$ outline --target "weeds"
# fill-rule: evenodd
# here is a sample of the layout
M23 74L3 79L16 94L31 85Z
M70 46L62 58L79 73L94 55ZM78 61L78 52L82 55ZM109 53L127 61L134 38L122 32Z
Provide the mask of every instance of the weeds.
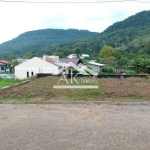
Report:
M136 96L137 99L142 99L143 97L139 92Z
M145 99L149 100L150 99L150 95L149 93L150 89L149 82L150 84L150 79L133 78L119 79L114 79L110 78L106 79L99 79L97 85L100 87L97 89L53 89L53 85L55 85L59 79L60 78L54 77L46 77L44 78L36 79L28 83L23 85L19 85L8 89L1 89L0 92L0 99L4 99L8 100L8 99L12 100L14 99L22 101L33 101L37 99L37 98L41 100L39 101L53 99L57 100L64 99L62 100L80 101L95 100L99 100L100 98L111 99L109 98L118 99L124 99L126 102L126 99L135 99L139 100L141 99ZM80 78L77 78L78 81L80 81ZM85 78L86 81L90 78ZM1 85L1 80L0 83Z
M92 98L106 97L105 92L105 87L103 86L101 86L97 89L85 89L79 90L73 93L69 93L67 97L71 100L75 101L80 100L85 100L83 101L88 100Z

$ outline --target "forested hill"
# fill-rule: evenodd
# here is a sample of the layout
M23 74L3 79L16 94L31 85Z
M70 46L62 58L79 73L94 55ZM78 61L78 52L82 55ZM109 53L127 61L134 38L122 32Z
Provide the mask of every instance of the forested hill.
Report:
M58 55L64 57L72 53L85 53L90 54L90 57L94 59L98 58L100 50L106 45L113 47L115 51L125 55L136 54L142 55L146 55L150 56L150 11L142 11L119 22L117 22L110 26L104 31L101 33L95 33L84 30L68 29L70 30L53 29L49 29L33 31L27 32L10 41L4 43L0 45L0 55L3 54L13 53L17 52L17 55L23 56L25 53L29 52L30 56L42 56L43 54L54 55ZM58 44L60 45L53 45Z
M85 40L71 44L64 45L64 46L61 51L62 51L69 45L71 49L75 49L80 46L80 50L85 53L90 54L93 58L97 58L100 51L104 45L108 45L114 48L114 50L118 51L118 52L130 55L130 53L139 54L146 54L150 55L150 11L142 11L119 22L117 22L110 26L104 31L101 33L97 34L97 35L86 40Z
M18 36L18 37L4 43L0 44L0 55L4 55L3 54L19 52L23 53L23 51L25 51L33 47L38 46L40 47L45 45L58 44L67 43L71 41L76 41L85 39L95 35L99 33L93 32L91 32L87 30L67 29L69 30L57 29L40 29L42 30L38 30L26 32Z
M85 40L83 40L76 42L76 41L68 43L64 43L60 45L57 47L53 47L49 46L45 47L38 48L40 47L32 47L32 49L28 49L32 54L37 55L41 55L44 53L53 53L57 55L58 54L62 56L66 56L71 53L85 53L90 54L90 56L94 59L98 58L100 50L106 45L113 47L115 51L126 54L130 55L130 53L139 54L145 54L150 55L150 11L142 11L119 22L117 22L107 28L106 30L101 33L96 34L96 35Z
M70 47L81 47L83 51L89 54L94 54L92 55L98 56L99 51L101 50L104 45L108 45L112 47L117 51L119 51L123 53L140 53L145 54L145 53L150 55L150 11L143 11L129 17L122 21L114 23L114 24L110 26L104 31L89 39L82 41L77 42L72 44L64 45L64 47L70 45Z
M143 27L141 28L148 27L150 26L150 11L142 11L144 12L140 12L135 15L131 16L128 18L120 22L115 23L111 26L106 29L104 33L112 32L117 30L129 28L136 28Z

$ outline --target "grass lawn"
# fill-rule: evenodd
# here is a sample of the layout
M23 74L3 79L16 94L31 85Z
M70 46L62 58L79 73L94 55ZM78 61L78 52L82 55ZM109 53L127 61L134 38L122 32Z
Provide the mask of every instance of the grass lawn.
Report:
M4 79L0 78L0 88L1 88L12 85L19 83L24 81L25 80L12 79Z

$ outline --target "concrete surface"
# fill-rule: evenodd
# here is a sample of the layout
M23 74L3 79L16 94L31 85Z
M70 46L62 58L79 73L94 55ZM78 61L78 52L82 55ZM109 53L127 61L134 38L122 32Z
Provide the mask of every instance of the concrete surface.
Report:
M24 104L20 105L2 104L0 106L0 150L150 150L150 109L149 105L124 105L94 104L89 105L83 104L38 104Z

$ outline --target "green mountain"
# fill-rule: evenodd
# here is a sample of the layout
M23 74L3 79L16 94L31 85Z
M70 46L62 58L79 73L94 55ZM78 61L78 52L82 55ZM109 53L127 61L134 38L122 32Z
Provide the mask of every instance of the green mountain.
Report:
M51 54L58 55L64 57L71 53L78 53L76 54L85 53L90 54L91 58L94 59L98 58L100 50L106 45L113 47L115 51L119 53L124 56L132 54L142 55L146 55L150 56L150 11L143 11L129 17L123 21L117 22L110 26L104 31L101 33L90 32L86 30L79 30L71 29L67 30L55 29L49 29L34 31L27 32L10 41L4 43L0 45L0 50L1 54L14 53L16 52L18 56L18 54L23 55L28 52L32 53L33 55L40 56L44 54ZM118 58L117 59L123 56L114 56Z
M47 45L67 43L72 41L76 41L85 39L95 35L99 33L93 32L91 32L87 30L67 29L69 30L57 29L40 29L42 30L38 30L26 32L20 35L16 38L1 44L0 45L0 55L6 54L9 53L23 53L29 49L33 47L41 47Z
M97 34L97 35L86 40L78 41L79 42L74 42L71 44L64 44L60 46L66 47L70 46L70 48L80 47L81 48L83 53L93 54L93 56L97 57L99 52L102 48L103 46L108 45L112 47L117 51L124 53L130 54L131 53L142 54L146 54L150 55L150 11L143 11L131 16L124 20L119 22L117 22L110 26L104 31L101 33Z
M104 31L101 33L96 34L96 35L85 40L75 41L73 42L60 44L57 48L53 48L49 46L44 48L44 47L40 48L34 47L31 51L31 48L29 51L36 55L37 53L35 52L44 52L44 49L51 50L51 53L54 52L57 54L63 53L66 57L69 53L85 53L90 54L90 56L94 59L98 58L100 50L104 47L102 46L108 45L114 48L115 51L124 55L120 56L121 57L127 55L132 56L129 54L144 55L150 55L150 11L143 11L129 17L123 21L117 22L110 26Z

